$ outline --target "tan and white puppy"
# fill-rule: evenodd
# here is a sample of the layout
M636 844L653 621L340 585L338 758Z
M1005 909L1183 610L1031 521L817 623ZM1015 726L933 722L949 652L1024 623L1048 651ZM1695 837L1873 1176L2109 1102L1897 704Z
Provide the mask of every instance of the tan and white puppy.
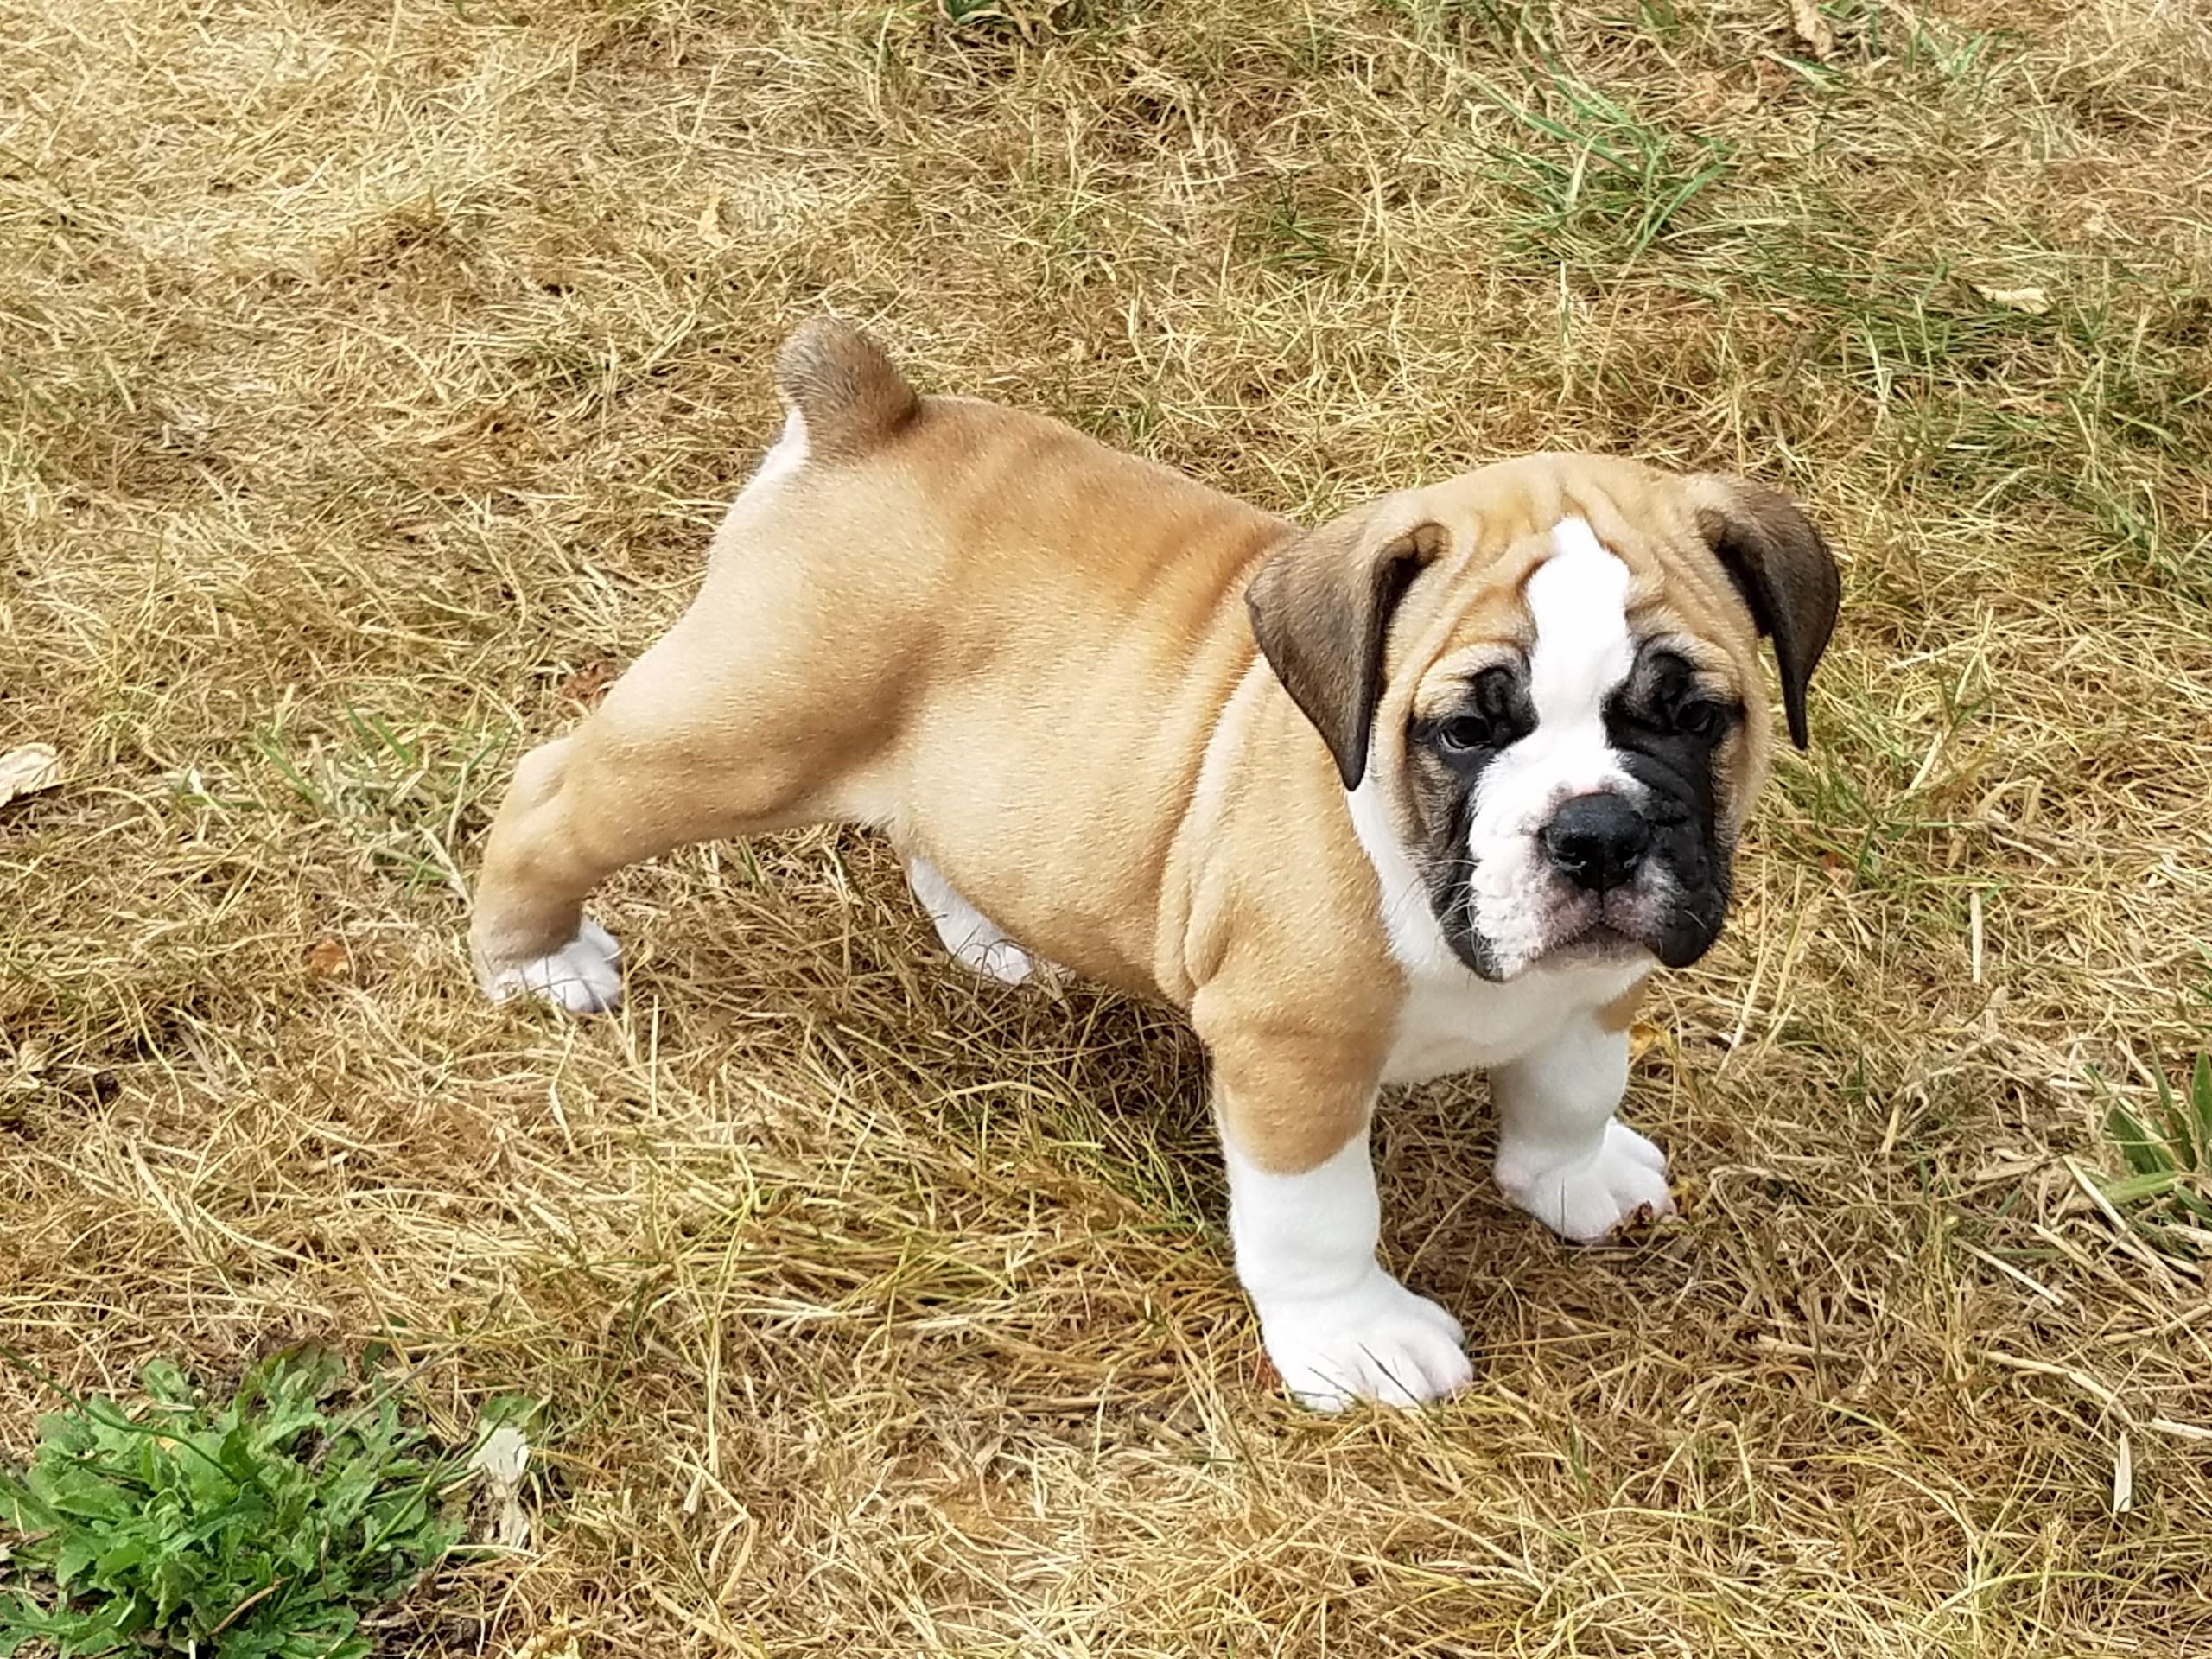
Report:
M1778 494L1731 478L1672 476L1626 461L1541 454L1388 496L1310 531L1048 420L962 397L919 397L868 339L833 321L803 327L779 360L786 428L716 534L698 599L575 731L526 756L493 830L471 937L482 983L494 998L533 992L577 1012L610 1007L621 994L618 946L581 906L609 872L687 842L842 820L887 830L944 944L977 970L1019 981L1040 960L1187 1009L1207 1049L1229 1178L1234 1258L1284 1382L1310 1405L1433 1401L1471 1378L1455 1319L1382 1269L1367 1133L1380 1086L1485 1067L1501 1116L1496 1179L1510 1200L1574 1240L1671 1208L1662 1152L1615 1117L1627 1080L1630 1007L1654 965L1693 963L1713 942L1727 905L1732 849L1767 770L1770 741L1756 645L1772 636L1792 736L1805 742L1805 689L1837 613L1838 573L1818 533Z

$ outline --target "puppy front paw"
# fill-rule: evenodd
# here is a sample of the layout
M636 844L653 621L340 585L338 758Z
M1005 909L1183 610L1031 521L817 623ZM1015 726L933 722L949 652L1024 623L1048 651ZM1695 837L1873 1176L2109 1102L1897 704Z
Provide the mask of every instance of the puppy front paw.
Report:
M1340 1411L1363 1399L1408 1409L1454 1395L1471 1382L1472 1368L1462 1348L1462 1327L1440 1305L1406 1289L1377 1266L1351 1291L1325 1297L1274 1296L1259 1308L1264 1345L1289 1392L1304 1406L1324 1412Z
M1562 1158L1555 1147L1501 1145L1496 1167L1497 1181L1508 1199L1568 1239L1580 1243L1596 1242L1645 1209L1656 1218L1674 1214L1675 1207L1667 1185L1665 1154L1647 1138L1611 1118L1595 1150Z
M582 920L575 938L543 957L511 967L493 969L480 962L477 974L484 993L494 1001L505 1001L518 995L533 995L575 1014L604 1013L618 1007L623 997L620 944L604 929L587 918Z

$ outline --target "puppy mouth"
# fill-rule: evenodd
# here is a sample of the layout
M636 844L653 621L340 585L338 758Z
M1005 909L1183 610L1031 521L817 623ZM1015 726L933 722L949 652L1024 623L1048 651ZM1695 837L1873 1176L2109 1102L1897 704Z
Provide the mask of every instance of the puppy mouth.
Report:
M1563 949L1580 957L1617 957L1637 954L1650 955L1672 969L1689 966L1703 956L1717 938L1726 906L1726 893L1688 893L1663 887L1649 893L1631 887L1586 902L1581 918L1542 952L1540 959L1554 959Z
M1471 927L1461 955L1479 974L1495 981L1511 980L1532 971L1656 958L1669 968L1687 967L1703 956L1719 933L1718 915L1707 913L1711 907L1629 888L1600 896L1578 893L1557 898L1537 947L1513 963L1501 962L1496 950Z
M1605 904L1592 899L1567 906L1564 914L1555 913L1541 945L1516 961L1502 960L1497 949L1476 924L1472 890L1464 888L1440 918L1447 943L1465 965L1480 976L1495 982L1505 982L1537 969L1618 961L1664 953L1624 918L1607 916Z
M1560 934L1529 961L1529 967L1618 959L1652 952L1655 947L1647 940L1629 931L1594 912L1585 921Z
M1664 955L1658 935L1664 931L1646 925L1650 907L1624 894L1603 899L1580 897L1562 906L1554 915L1538 946L1518 965L1510 978L1532 971L1645 959Z
M1556 878L1542 882L1527 902L1529 914L1518 939L1501 938L1484 927L1479 887L1464 863L1431 876L1433 903L1446 943L1464 965L1484 980L1503 983L1533 970L1653 959L1672 969L1697 962L1716 941L1729 903L1728 881L1685 881L1674 871L1655 868L1636 880L1602 893L1586 891Z

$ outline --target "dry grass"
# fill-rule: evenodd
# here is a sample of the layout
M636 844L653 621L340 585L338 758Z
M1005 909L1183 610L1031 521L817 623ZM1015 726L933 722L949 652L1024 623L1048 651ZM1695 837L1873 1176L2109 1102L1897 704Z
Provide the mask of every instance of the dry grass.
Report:
M2212 1442L2176 1430L2212 1425L2212 1300L2197 1267L2113 1225L2069 1171L2114 1167L2092 1070L2134 1091L2207 1041L2212 938L2212 33L2195 0L1823 0L1834 50L1811 62L1780 0L1039 0L956 27L923 0L0 0L0 745L53 740L73 779L0 817L0 1339L73 1382L115 1385L156 1353L221 1370L288 1335L394 1345L449 1428L502 1390L547 1399L551 1461L537 1553L463 1569L393 1646L510 1654L2212 1654ZM766 355L792 320L822 302L875 321L926 382L1020 400L1296 512L1511 450L1582 445L1756 471L1809 497L1849 560L1847 626L1815 695L1816 750L1770 796L1729 941L1673 989L1631 1108L1673 1151L1693 1197L1685 1222L1636 1247L1567 1250L1491 1195L1480 1087L1436 1087L1394 1103L1381 1136L1395 1260L1467 1319L1479 1384L1433 1417L1306 1418L1273 1397L1226 1261L1196 1051L1173 1020L1094 993L1052 1001L971 985L940 958L880 847L844 835L703 850L625 877L601 907L632 949L630 1011L590 1026L481 1006L461 966L462 887L508 763L683 605L710 523L772 428ZM10 1372L0 1439L20 1452L38 1390Z

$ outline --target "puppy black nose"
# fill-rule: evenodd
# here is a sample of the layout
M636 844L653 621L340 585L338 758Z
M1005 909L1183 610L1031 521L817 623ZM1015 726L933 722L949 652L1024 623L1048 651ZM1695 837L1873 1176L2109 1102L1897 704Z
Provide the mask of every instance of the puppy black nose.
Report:
M1649 827L1640 811L1619 792L1604 791L1573 797L1561 806L1542 832L1542 841L1555 868L1576 885L1599 893L1628 882L1635 874L1649 846Z

